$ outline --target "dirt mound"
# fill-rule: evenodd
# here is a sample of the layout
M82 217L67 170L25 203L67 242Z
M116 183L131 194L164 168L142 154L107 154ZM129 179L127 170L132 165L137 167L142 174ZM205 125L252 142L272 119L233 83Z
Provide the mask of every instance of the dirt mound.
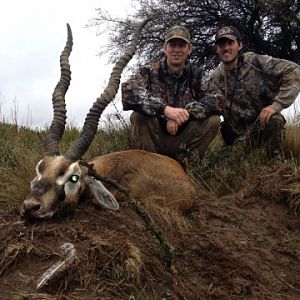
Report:
M282 201L272 201L260 191L258 181L251 187L240 193L217 199L201 197L192 211L183 216L164 210L153 210L149 212L155 222L162 230L167 238L176 248L175 264L177 273L173 274L166 268L164 251L155 237L145 226L144 222L133 210L130 206L123 203L119 212L104 211L82 202L72 214L47 221L27 224L19 220L19 211L3 209L0 213L0 235L1 239L0 274L1 299L240 299L300 299L300 219ZM74 245L77 258L68 271L57 275L39 290L36 288L43 274L47 269L63 259L60 246L66 242Z

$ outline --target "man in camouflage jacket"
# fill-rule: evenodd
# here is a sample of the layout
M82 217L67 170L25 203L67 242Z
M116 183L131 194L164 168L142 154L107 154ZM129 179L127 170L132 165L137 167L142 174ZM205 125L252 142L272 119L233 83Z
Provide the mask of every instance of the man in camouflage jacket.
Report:
M282 152L282 144L284 136L284 130L285 120L283 116L280 112L291 105L299 93L300 89L300 66L293 62L264 55L259 55L251 52L245 53L241 52L243 45L240 32L234 26L226 26L217 31L216 37L216 52L222 62L213 72L208 82L208 87L207 94L213 97L225 96L226 102L225 108L222 114L225 120L221 124L221 133L226 144L232 145L238 140L247 139L251 146L255 147L263 144L267 144L267 150L270 155L276 154Z
M131 117L131 134L137 148L170 156L180 161L190 153L196 153L199 158L203 156L208 146L218 132L220 123L219 110L214 110L215 106L214 100L210 98L205 98L201 86L201 70L187 62L186 60L192 49L189 32L185 27L176 25L170 28L165 38L164 51L165 56L160 61L141 67L138 72L122 85L122 101L124 110L133 110Z

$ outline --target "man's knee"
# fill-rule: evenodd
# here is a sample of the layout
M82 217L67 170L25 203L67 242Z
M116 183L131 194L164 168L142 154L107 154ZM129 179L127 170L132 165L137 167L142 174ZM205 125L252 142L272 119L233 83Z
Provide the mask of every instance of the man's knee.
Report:
M280 113L273 115L270 119L265 129L265 134L264 132L265 137L271 139L271 143L282 143L285 136L285 123L286 123L285 119Z
M220 117L216 115L210 117L203 120L198 120L194 122L190 129L191 136L192 136L191 140L187 143L189 148L192 150L197 149L199 157L202 158L209 145L216 136L219 130L220 126Z
M220 128L220 118L218 115L214 115L202 120L196 120L192 122L191 131L192 129L192 135L194 136L198 136L200 137L205 136L214 138L217 134Z
M220 128L220 117L218 115L214 115L210 117L207 120L207 125L209 129L210 129L212 133L216 135L218 132Z
M130 119L130 120L132 124L136 124L143 123L143 120L144 122L146 116L143 114L139 112L135 112L135 111L131 114Z
M158 139L159 141L158 132L158 121L156 117L137 112L133 112L130 117L131 125L131 137L134 147L145 150L153 152L158 152Z
M268 141L268 144L270 148L270 155L272 156L276 151L280 151L281 152L283 148L283 142L285 138L285 122L286 124L285 118L280 113L273 115L270 119L265 129L265 137Z
M211 138L212 139L216 136L219 131L220 127L220 118L218 115L214 115L202 120L198 120L197 123L197 129L194 134L200 136L206 136Z
M155 130L158 125L158 122L157 117L148 115L138 112L133 112L130 117L131 124L133 127L146 128L150 128L151 130Z
M267 130L271 132L280 131L278 130L283 130L285 125L286 121L283 115L279 113L275 113L270 119L266 127Z

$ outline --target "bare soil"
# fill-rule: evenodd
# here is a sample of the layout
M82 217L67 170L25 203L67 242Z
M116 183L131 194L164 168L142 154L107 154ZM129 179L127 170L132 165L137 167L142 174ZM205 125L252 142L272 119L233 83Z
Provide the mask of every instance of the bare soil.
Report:
M165 252L154 236L145 226L143 219L135 213L128 204L122 202L120 212L112 212L82 203L71 213L59 216L53 219L41 222L27 223L21 220L17 208L0 210L0 299L7 299L249 299L300 299L300 220L294 205L292 210L282 194L275 194L281 182L285 187L285 180L291 181L291 177L285 177L285 172L277 173L273 170L267 170L265 176L257 177L252 186L230 195L216 199L208 196L201 196L192 210L183 216L164 210L150 209L149 213L168 239L176 248L175 268L177 272L172 274L165 264ZM40 291L36 289L40 276L52 265L63 258L58 247L65 242L73 243L79 260L64 273L58 274L47 283ZM299 177L295 175L292 179L294 186L300 185Z

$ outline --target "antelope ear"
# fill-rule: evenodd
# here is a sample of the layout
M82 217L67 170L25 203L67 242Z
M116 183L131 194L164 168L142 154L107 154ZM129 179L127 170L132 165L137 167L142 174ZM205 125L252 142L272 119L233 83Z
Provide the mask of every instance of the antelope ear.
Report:
M114 210L119 210L119 205L117 201L113 195L106 188L102 183L91 176L87 176L86 178L86 182L89 187L93 197L92 201L97 205L101 205L105 207L106 208Z

